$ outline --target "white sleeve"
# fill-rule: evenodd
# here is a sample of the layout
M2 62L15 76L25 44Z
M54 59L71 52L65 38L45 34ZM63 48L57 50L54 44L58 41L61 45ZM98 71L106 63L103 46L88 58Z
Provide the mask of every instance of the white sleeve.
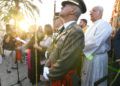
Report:
M106 42L109 37L110 37L112 31L112 27L107 23L106 22L102 23L95 28L97 29L93 31L95 32L91 32L91 37L88 38L90 39L85 38L85 43L84 54L87 56L93 54L95 52L96 52L97 49L100 48L101 45Z

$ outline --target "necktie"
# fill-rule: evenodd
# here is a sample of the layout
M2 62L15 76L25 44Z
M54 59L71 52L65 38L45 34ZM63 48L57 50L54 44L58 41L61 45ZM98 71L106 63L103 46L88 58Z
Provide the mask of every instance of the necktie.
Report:
M59 31L61 31L58 33L62 33L65 28L64 29L64 25Z

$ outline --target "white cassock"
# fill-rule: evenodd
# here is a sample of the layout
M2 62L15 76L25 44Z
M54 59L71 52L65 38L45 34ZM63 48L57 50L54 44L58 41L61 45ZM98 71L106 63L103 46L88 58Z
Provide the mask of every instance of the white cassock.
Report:
M108 57L107 52L109 51L110 47L110 38L109 40L112 30L112 28L110 24L105 21L101 19L94 22L94 23L92 27L87 29L87 30L85 34L85 44L84 53L86 57L84 61L82 72L82 77L81 77L82 79L81 81L82 85L80 86L94 86L94 82L107 75L108 73ZM107 82L106 81L99 85L100 86L107 86ZM94 58L91 58L92 57Z

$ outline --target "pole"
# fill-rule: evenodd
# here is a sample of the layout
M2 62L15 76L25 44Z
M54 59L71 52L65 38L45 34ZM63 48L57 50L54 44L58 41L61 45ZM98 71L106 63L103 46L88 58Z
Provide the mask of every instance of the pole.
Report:
M38 77L37 70L38 72L37 65L37 49L35 49L35 61L36 73L36 86L38 86L37 75ZM35 44L36 44L38 40L37 37L37 26L35 24L35 31L36 29L35 34Z
M55 13L56 9L56 0L54 0L54 10L53 21L53 27L55 31L55 24L54 26L55 22L55 15L56 11Z

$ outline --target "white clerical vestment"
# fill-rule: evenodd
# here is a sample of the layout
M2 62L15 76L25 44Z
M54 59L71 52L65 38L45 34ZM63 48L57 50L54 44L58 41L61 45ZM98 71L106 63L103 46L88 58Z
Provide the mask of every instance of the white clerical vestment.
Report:
M105 21L101 19L94 22L94 23L92 27L87 29L86 33L85 34L85 44L84 53L86 57L83 65L82 74L82 82L81 80L82 85L80 86L94 86L94 82L107 75L108 63L108 57L107 52L110 48L110 40L109 40L112 30L112 28L110 24ZM100 86L107 86L107 84L108 83L104 82L99 85Z

